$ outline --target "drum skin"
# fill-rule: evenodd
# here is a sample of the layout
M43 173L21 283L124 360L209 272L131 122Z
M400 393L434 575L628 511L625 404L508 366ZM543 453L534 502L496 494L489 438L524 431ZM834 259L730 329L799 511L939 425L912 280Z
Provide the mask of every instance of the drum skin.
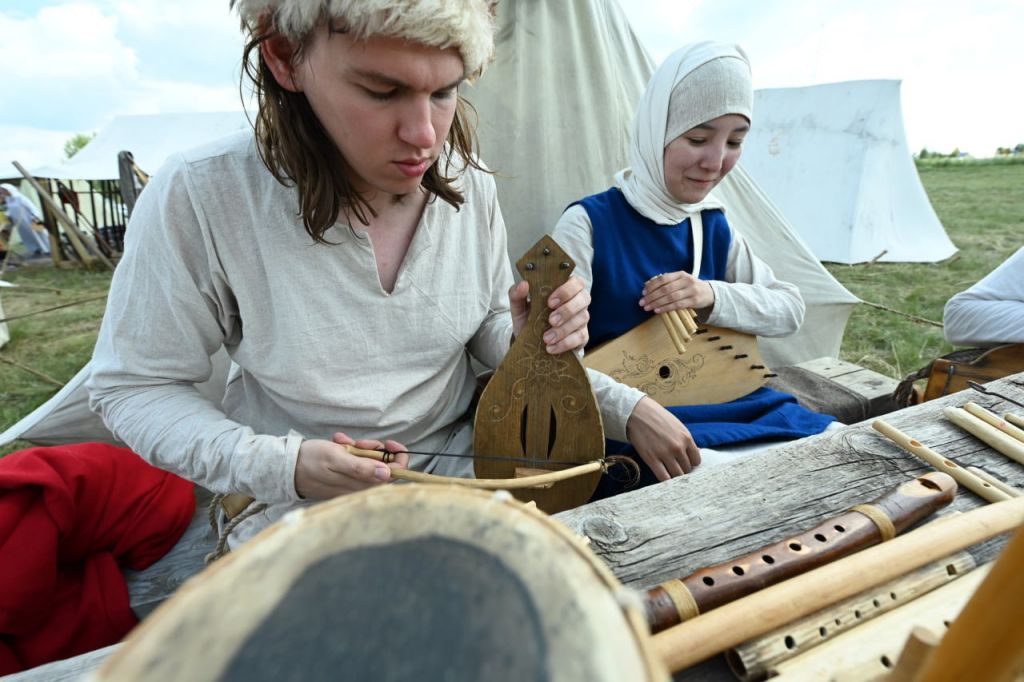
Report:
M131 634L96 676L103 680L402 680L575 681L668 680L667 670L654 657L639 604L579 538L535 507L518 502L505 492L490 493L451 486L390 485L343 497L292 514L189 581Z

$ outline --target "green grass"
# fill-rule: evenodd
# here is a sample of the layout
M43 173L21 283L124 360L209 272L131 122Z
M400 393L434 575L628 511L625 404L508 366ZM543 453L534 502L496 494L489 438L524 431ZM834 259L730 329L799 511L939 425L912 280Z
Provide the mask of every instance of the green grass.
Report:
M936 213L959 252L947 261L930 264L901 264L879 263L855 265L825 264L829 271L853 293L866 301L877 303L918 317L941 322L943 306L950 296L968 287L997 266L1024 243L1024 164L962 164L920 165L918 171ZM869 306L858 306L851 316L843 341L841 358L899 379L953 348L945 341L940 328Z
M7 271L2 278L23 288L1 290L4 317L29 316L11 320L7 324L11 339L0 351L0 431L4 430L49 398L87 362L96 339L105 304L105 295L109 287L110 273L73 268L62 269L34 264ZM16 443L0 449L0 455L24 447L24 443ZM92 297L98 300L75 303ZM58 309L32 314L50 308ZM58 293L45 289L58 289ZM76 304L56 308L69 303Z
M918 169L925 188L942 223L960 252L946 262L930 264L898 264L826 265L833 275L859 297L921 318L941 321L943 304L953 294L969 286L998 265L1024 243L1024 163L968 163L960 162L944 164L919 163ZM61 383L70 379L91 355L105 301L98 300L9 321L11 340L0 352L0 361L11 361L23 367L0 362L0 431L4 430L54 394L59 387L23 368L28 367ZM857 307L849 320L840 357L898 379L953 349L944 341L940 328L867 305ZM20 285L61 289L61 293L9 290L0 291L6 316L16 316L107 293L111 273L35 266L25 266L8 272L4 278ZM23 442L0 449L0 455L25 446Z

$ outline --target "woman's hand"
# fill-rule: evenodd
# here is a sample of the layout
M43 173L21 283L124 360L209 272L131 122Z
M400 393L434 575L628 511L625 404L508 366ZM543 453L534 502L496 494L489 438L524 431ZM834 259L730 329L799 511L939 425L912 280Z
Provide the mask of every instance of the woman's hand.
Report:
M688 430L678 419L650 397L644 397L637 404L626 425L627 439L660 482L688 473L700 463L700 451Z
M589 339L588 329L590 295L580 278L573 276L565 283L553 291L546 301L549 310L548 321L551 326L545 333L543 338L547 352L552 355L584 348ZM528 319L530 306L528 281L521 281L509 290L509 299L513 322L513 333L519 337Z
M639 305L646 311L657 313L690 308L700 310L712 307L715 300L714 291L709 282L695 277L683 271L655 275L645 283Z
M395 441L362 440L356 441L341 432L335 434L332 441L314 439L304 440L300 446L294 476L295 489L301 497L311 499L326 499L366 489L392 480L391 469L407 468L408 456L403 445ZM350 453L345 445L352 445L361 449L380 450L396 453L394 462L387 464Z

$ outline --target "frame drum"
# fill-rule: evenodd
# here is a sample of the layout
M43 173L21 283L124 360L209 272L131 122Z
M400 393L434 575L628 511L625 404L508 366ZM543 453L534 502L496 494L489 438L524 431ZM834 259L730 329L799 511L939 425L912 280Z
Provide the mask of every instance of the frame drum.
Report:
M655 657L640 606L580 538L536 508L516 501L506 492L490 493L451 486L413 485L387 486L338 498L289 515L188 582L134 631L96 676L105 680L368 680L649 681L670 679L663 663Z

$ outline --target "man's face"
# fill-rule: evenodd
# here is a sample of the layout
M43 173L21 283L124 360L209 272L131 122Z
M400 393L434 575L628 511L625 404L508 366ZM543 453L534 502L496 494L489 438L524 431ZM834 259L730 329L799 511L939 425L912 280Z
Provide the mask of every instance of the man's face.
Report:
M437 159L448 135L456 111L457 89L464 76L463 62L456 48L440 49L389 37L377 36L364 41L321 27L317 31L293 72L293 88L304 93L317 117L350 166L349 180L358 192L376 191L393 195L408 194L418 188L424 174Z

